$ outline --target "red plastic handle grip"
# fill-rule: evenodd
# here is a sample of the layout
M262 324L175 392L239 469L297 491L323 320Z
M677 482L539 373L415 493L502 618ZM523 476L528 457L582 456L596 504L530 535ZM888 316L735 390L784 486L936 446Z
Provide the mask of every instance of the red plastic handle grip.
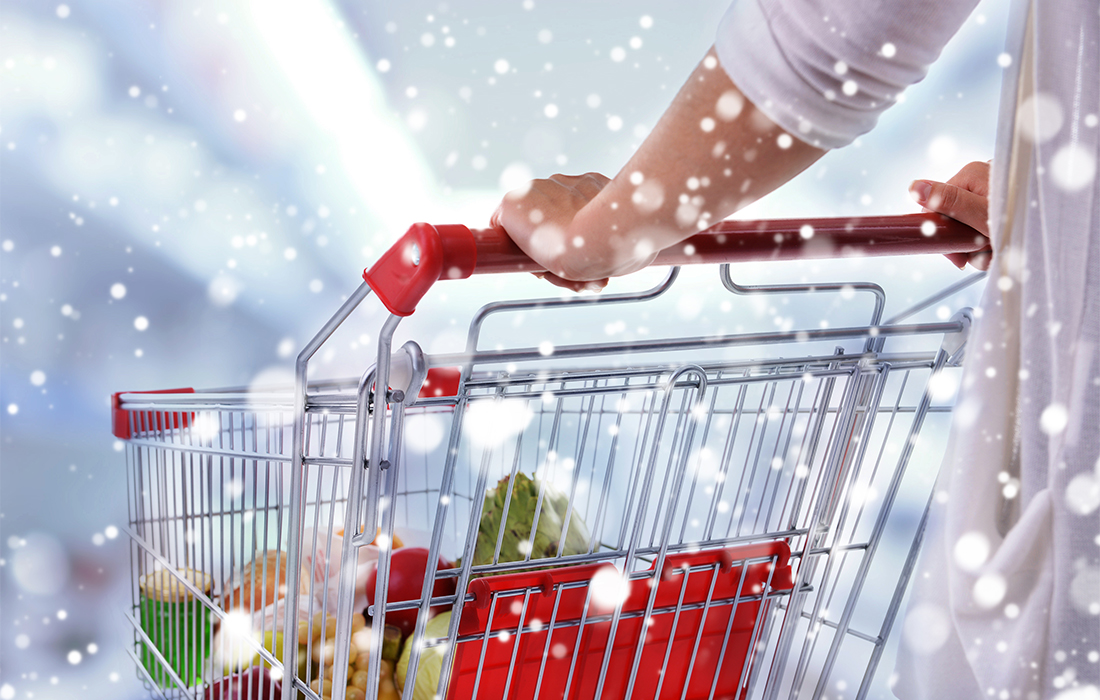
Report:
M842 257L966 253L976 252L988 246L988 238L956 220L930 213L893 216L745 221L724 221L660 252L653 265L703 264ZM529 258L500 228L472 230L460 225L436 226L416 224L363 275L391 312L407 317L430 287L440 279L460 279L475 274L545 271L543 267Z

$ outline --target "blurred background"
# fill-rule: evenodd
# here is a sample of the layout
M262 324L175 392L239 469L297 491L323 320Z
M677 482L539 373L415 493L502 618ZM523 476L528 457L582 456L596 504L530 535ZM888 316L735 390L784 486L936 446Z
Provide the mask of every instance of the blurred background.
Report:
M238 385L285 376L297 352L356 285L363 269L415 220L483 226L503 193L536 175L593 171L615 174L710 45L727 0L605 2L530 0L447 2L352 0L67 0L4 0L0 15L0 531L0 698L134 698L146 696L124 647L131 640L120 613L129 603L126 484L122 446L110 435L109 398L115 391ZM827 157L784 189L738 215L748 217L858 215L913 212L906 188L914 177L945 179L970 160L991 158L1002 70L1006 3L987 0L978 7L925 80L884 116L877 130ZM735 321L708 310L718 298L712 269L687 274L686 292L647 328L626 317L593 328L595 336L725 328L792 328L847 323L867 313L854 302L815 307L755 305ZM966 276L940 257L734 266L734 278L745 283L867 279L887 287L888 315ZM527 276L440 283L401 331L433 352L460 350L470 313L490 299L552 295L556 290ZM355 376L371 361L380 314L368 308L319 357L320 373ZM647 288L661 273L645 272L613 283L612 290ZM924 316L945 318L958 306L977 303L974 288Z

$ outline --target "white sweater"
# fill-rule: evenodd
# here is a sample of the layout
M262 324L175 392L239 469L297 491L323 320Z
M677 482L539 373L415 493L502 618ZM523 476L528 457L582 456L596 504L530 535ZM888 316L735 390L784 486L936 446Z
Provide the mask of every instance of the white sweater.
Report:
M1100 698L1100 353L1100 4L1095 0L1015 0L1006 50L1014 60L1005 77L991 185L990 223L994 257L978 320L968 343L962 387L906 619L897 621L926 634L918 650L902 642L894 693L905 699L1052 698ZM810 144L840 148L871 128L900 91L919 79L972 9L971 0L737 0L723 19L715 45L722 65L744 94L779 125ZM989 544L984 562L960 562L956 545L963 536Z

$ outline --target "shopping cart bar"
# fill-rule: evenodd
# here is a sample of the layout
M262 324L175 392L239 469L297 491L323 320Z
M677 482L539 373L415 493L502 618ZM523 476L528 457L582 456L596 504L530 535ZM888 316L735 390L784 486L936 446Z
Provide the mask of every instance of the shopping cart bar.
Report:
M988 246L988 238L961 222L933 213L849 218L724 221L658 253L653 265L705 264L845 257L974 253ZM362 275L389 310L399 316L411 315L419 301L435 282L444 279L463 279L475 274L486 274L545 271L544 267L529 258L501 228L471 229L462 225L436 225L416 223Z

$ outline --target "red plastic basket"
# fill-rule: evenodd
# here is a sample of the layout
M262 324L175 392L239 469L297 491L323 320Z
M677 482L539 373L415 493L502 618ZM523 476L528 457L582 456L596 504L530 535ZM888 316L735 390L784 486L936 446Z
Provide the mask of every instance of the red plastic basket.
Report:
M659 698L708 698L714 685L714 698L736 698L755 630L766 618L771 601L760 596L766 585L772 594L792 588L788 544L778 541L667 557L660 578L631 579L616 631L601 698L625 698L636 649L643 646L631 698L654 698L660 683ZM476 687L480 697L499 698L519 699L548 698L577 700L594 698L611 629L611 609L599 609L590 599L586 615L585 606L592 577L609 564L593 564L526 573L486 577L472 581L469 590L476 598L464 606L458 641L448 699L472 698ZM645 611L654 581L657 587L650 624L644 625Z

